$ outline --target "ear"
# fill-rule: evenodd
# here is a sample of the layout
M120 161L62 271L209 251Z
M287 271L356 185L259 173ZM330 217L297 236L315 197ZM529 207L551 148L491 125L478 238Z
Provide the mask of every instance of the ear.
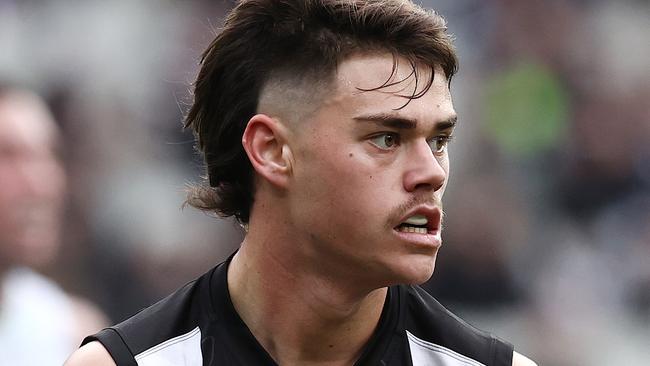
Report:
M288 130L280 122L264 114L257 114L250 119L242 136L242 144L254 169L257 173L275 186L286 187L289 178L291 174L292 160L292 155L289 147L286 143Z

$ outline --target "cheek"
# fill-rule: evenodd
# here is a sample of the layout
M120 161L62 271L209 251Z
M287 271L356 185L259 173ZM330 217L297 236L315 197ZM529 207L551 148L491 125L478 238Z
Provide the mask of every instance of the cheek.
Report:
M335 150L323 151L319 154L314 154L313 158L305 160L304 167L298 174L296 182L302 186L296 187L300 192L300 201L296 204L307 206L313 219L320 219L322 223L326 224L335 222L339 225L358 225L371 219L374 213L381 211L382 204L386 198L384 194L378 194L382 180L376 175L377 171L363 153L355 150L354 147L342 147ZM358 220L362 215L365 220Z

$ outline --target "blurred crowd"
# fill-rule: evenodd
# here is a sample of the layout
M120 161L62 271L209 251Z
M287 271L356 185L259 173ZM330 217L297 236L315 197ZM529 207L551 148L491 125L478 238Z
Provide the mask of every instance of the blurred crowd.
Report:
M646 365L650 363L650 58L650 3L646 0L422 0L422 4L443 13L456 40L462 66L451 87L460 122L451 150L452 174L445 200L444 242L434 276L424 287L471 323L493 331L543 366L603 365ZM213 218L189 208L181 209L186 183L198 180L203 173L200 156L195 153L192 135L182 130L182 119L191 101L190 91L200 54L217 32L231 1L70 1L0 1L0 80L37 92L51 109L61 143L55 153L64 170L43 172L36 181L51 188L58 173L66 179L61 185L62 209L45 211L57 216L60 228L47 234L61 238L48 249L59 253L41 261L18 260L10 236L0 232L0 283L8 282L9 267L25 267L69 296L90 299L111 323L119 321L210 268L236 249L243 232L234 221ZM6 298L0 298L0 354L6 341ZM1 175L9 151L0 145L0 191L8 191L9 179ZM42 213L26 214L25 223L40 223ZM6 127L0 114L0 133Z

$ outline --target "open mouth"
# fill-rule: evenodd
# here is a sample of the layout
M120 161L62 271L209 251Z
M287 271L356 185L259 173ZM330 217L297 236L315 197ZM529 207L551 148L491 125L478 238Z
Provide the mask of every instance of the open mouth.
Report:
M396 228L397 231L402 232L412 233L427 234L428 230L426 226L415 226L406 224L402 224L397 227Z
M432 222L424 215L417 214L407 218L406 220L394 228L396 231L401 232L409 233L426 234L435 230L436 225Z

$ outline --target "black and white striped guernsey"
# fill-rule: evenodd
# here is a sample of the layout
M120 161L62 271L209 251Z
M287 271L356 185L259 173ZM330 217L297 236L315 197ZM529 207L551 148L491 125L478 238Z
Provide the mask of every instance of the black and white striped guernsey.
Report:
M110 353L118 366L182 366L277 365L256 340L233 308L227 286L227 267L230 261L226 261L157 303L143 310L123 322L84 339L83 344L96 340L100 341ZM513 347L489 334L475 329L454 315L418 286L400 286L389 287L388 296L377 329L356 364L390 366L404 365L423 366L511 366Z

